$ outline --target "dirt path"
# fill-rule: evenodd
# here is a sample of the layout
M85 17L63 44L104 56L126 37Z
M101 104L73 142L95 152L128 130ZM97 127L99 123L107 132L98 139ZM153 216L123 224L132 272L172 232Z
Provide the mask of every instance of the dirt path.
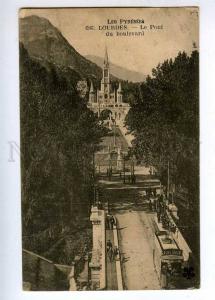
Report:
M160 289L160 285L158 279L157 274L154 268L153 259L153 245L152 247L153 239L153 234L152 225L150 219L152 217L143 211L138 211L127 210L116 214L118 220L120 231L119 229L120 247L123 257L123 262L122 266L123 278L125 289L131 290L150 289Z

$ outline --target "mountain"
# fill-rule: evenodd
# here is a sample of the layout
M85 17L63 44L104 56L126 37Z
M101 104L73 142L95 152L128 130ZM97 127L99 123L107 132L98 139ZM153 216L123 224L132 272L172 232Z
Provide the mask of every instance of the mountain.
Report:
M68 67L72 69L80 74L82 78L101 79L102 75L102 69L94 63L90 61L78 53L68 42L63 36L59 30L50 23L47 19L33 15L20 19L20 41L28 52L30 56L45 60L59 66Z
M110 71L112 75L123 80L126 80L136 82L140 82L145 80L147 76L142 73L130 70L110 62ZM87 55L86 58L101 67L103 66L103 58L97 56L91 55Z

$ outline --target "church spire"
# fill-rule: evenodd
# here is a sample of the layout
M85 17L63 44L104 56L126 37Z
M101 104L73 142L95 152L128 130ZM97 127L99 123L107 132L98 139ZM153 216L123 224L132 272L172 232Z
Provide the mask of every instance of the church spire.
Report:
M91 81L90 89L90 93L93 93L94 91L93 82Z
M118 92L122 92L121 82L119 82Z
M121 104L122 102L122 91L121 82L119 82L119 86L117 90L117 103Z
M108 65L109 63L108 58L107 45L105 48L105 54L104 61L104 65Z
M104 66L103 64L103 75L101 83L101 90L104 94L105 99L109 99L110 93L110 82L109 65L108 56L107 47L105 47Z

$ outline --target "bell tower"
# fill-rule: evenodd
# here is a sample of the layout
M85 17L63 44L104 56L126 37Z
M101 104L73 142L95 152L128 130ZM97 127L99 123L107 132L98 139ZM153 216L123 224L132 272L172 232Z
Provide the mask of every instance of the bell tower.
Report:
M90 89L89 94L89 102L92 103L96 103L97 101L96 96L93 85L93 82L91 81Z
M104 96L105 103L110 97L110 79L109 64L108 57L107 48L106 46L105 53L103 68L103 77L101 83L101 91L103 92Z
M117 102L118 104L122 104L122 93L121 82L119 82L119 86L117 90Z

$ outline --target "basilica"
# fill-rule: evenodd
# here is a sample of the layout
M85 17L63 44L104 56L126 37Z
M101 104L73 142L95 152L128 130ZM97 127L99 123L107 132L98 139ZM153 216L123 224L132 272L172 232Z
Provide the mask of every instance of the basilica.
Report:
M128 112L130 107L128 103L123 102L123 97L121 83L120 81L117 89L113 89L111 85L110 76L110 68L107 50L106 48L105 55L103 65L103 74L99 90L95 90L92 81L90 86L88 106L95 114L96 112L99 117L103 111L109 111L109 115L111 119L112 119L117 123L123 123L125 117Z

